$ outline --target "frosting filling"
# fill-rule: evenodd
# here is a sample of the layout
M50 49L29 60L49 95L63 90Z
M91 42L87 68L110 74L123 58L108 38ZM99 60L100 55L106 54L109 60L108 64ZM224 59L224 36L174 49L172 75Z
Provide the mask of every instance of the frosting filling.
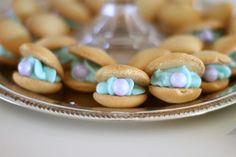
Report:
M19 64L18 65L18 71L21 75L32 78L33 79L45 81L52 83L56 83L61 81L61 79L58 75L56 70L48 66L44 65L41 61L36 58L32 57L26 57L28 58L23 58Z
M52 50L59 60L61 64L64 64L72 62L74 60L76 60L76 58L73 54L69 53L68 48L66 47L62 48L60 48Z
M95 76L98 69L100 69L100 67L99 65L95 63L85 59L80 59L78 58L72 62L71 67L72 71L71 69L71 75L73 79L80 81L85 81L89 82L96 83L96 81Z
M223 30L221 29L212 29L207 28L203 29L199 31L192 32L192 34L199 38L200 39L204 42L208 43L212 43L216 41L218 39L224 35Z
M70 28L74 29L78 29L80 26L80 24L75 21L65 17L63 17L63 18L65 22Z
M232 62L229 66L232 68L236 68L236 51L231 52L229 54L229 56L232 60Z
M210 82L216 81L219 80L224 80L228 79L231 75L232 72L231 71L230 67L228 65L220 64L209 64L204 66L206 66L205 74L204 72L203 78L205 81Z
M154 72L151 78L151 84L155 86L171 88L199 88L201 85L201 80L200 76L196 73L189 70L188 69L185 65L179 67L163 70L161 70L159 69Z
M107 95L118 96L122 96L139 95L145 93L145 89L142 87L136 84L135 84L133 80L128 78L123 78L111 77L106 81L104 81L97 84L96 88L96 92L99 94Z

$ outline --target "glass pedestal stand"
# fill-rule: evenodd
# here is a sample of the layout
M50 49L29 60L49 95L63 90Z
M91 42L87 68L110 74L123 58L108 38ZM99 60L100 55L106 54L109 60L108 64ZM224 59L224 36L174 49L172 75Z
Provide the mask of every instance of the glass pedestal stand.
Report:
M84 31L82 36L80 40L83 44L87 44L93 46L99 47L106 50L108 52L120 63L127 63L131 56L133 56L136 52L146 48L153 47L157 46L163 38L163 35L155 30L151 25L146 22L139 16L136 4L135 4L134 0L108 0L104 5L100 13L93 23L88 27Z

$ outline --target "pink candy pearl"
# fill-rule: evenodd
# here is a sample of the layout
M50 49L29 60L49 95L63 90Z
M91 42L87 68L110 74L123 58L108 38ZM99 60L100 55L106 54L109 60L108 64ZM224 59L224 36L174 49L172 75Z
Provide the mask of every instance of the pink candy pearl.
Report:
M118 79L114 81L112 87L112 89L115 95L120 96L124 96L128 94L129 90L129 85L127 81L128 80L122 79Z
M72 70L73 75L77 78L81 80L85 80L85 79L89 72L85 65L79 64L78 64L74 66Z
M218 77L218 73L216 69L213 67L207 67L206 69L203 77L206 81L211 82L216 81Z
M172 74L170 80L170 82L172 86L177 88L181 88L185 87L187 83L187 79L185 75L183 73L179 72L176 72Z

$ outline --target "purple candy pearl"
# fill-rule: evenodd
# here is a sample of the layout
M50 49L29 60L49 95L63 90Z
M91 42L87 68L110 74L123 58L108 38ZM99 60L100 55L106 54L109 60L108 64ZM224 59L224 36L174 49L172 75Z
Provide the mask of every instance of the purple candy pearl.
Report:
M218 77L218 73L216 69L214 67L210 67L210 66L206 68L203 78L207 81L210 82L216 81Z
M123 79L118 79L114 81L112 87L112 89L115 95L120 96L124 96L128 94L129 90L129 85L127 80Z
M212 30L206 29L202 30L203 31L199 34L199 38L203 41L206 42L210 42L209 43L213 41L214 40L214 36L212 32L210 31Z
M185 87L187 83L187 79L185 75L183 73L179 72L176 72L172 74L170 80L170 82L172 86L177 88L181 88Z
M79 64L78 64L74 66L72 70L73 75L77 78L81 80L85 80L85 79L89 72L85 65Z
M31 62L27 59L25 59L21 60L21 61L18 65L18 72L22 75L27 77L31 76L33 66Z

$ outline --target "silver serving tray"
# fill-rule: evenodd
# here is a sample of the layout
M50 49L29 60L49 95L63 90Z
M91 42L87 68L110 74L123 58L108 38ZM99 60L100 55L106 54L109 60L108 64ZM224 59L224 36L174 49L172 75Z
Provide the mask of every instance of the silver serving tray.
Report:
M125 109L121 109L107 108L103 107L94 101L91 94L80 93L69 89L65 88L60 92L56 94L50 95L39 95L25 90L19 87L12 81L11 76L14 69L2 66L0 69L0 99L15 105L41 112L72 118L78 119L95 120L119 120L142 121L156 121L165 120L176 119L195 116L200 115L217 110L221 109L234 104L236 101L236 82L232 79L230 86L226 89L217 93L209 95L203 95L198 99L189 103L181 104L168 104L157 99L150 95L148 99L144 104L137 108Z

